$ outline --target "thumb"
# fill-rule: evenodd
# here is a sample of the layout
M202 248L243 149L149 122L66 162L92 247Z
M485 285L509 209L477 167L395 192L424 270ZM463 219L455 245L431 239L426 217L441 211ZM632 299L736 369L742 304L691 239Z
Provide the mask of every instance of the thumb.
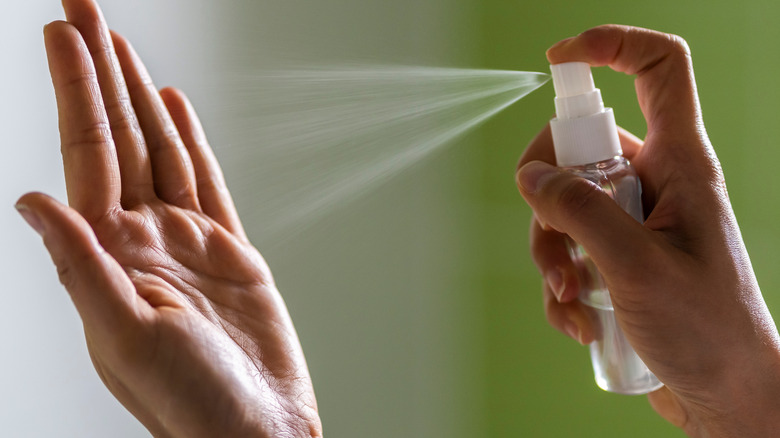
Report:
M120 328L134 312L135 294L134 286L121 266L103 249L87 221L75 210L60 203L45 194L31 193L20 198L16 205L17 209L30 226L41 235L57 269L61 283L65 286L86 327L102 328L97 333L111 333Z
M519 190L538 218L547 225L562 233L567 234L584 247L599 270L611 284L620 280L631 283L637 280L631 276L639 273L637 268L643 266L653 241L649 231L622 209L597 184L540 161L531 161L519 169L516 176Z

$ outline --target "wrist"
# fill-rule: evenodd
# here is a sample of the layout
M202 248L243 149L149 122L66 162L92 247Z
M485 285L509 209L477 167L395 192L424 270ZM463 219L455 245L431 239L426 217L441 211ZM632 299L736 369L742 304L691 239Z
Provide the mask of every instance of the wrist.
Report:
M270 421L257 420L231 424L224 423L218 427L212 427L199 429L199 435L193 435L191 430L186 433L180 434L162 435L172 437L191 438L198 436L205 438L216 437L267 438L281 437L298 438L323 438L320 418L304 419L292 414L282 415L278 418Z
M203 435L210 437L217 436L234 437L269 438L279 437L302 438L323 438L321 421L316 409L306 409L305 412L294 412L283 410L272 414L268 412L256 416L250 415L241 421L232 421L224 422L221 427L209 434Z
M764 345L764 354L747 356L745 361L739 366L732 367L721 379L721 383L713 382L718 387L718 402L714 404L703 403L692 408L700 414L694 416L699 419L688 426L686 431L691 437L714 438L763 438L775 435L780 428L780 354L780 350L775 346Z
M282 436L292 438L323 438L321 421L315 409L305 415L301 415L288 412L277 412L272 416L267 412L262 415L253 415L245 412L239 415L215 415L211 417L213 421L209 421L202 417L191 417L182 421L160 421L159 417L154 422L142 421L152 435L156 438L206 438L217 437L270 438Z

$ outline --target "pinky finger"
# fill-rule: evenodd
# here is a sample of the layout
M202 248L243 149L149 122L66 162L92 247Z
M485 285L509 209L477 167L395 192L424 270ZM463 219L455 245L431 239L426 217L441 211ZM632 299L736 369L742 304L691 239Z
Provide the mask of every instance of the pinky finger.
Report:
M195 171L198 196L201 207L206 214L235 235L246 240L246 236L226 184L219 164L208 142L200 121L192 105L184 93L174 88L165 88L159 92L167 108L190 155Z
M545 314L550 325L564 334L572 338L583 345L591 344L596 338L596 334L594 330L594 325L588 312L582 304L577 300L566 303L559 303L550 288L545 282L543 289L544 299L544 304Z

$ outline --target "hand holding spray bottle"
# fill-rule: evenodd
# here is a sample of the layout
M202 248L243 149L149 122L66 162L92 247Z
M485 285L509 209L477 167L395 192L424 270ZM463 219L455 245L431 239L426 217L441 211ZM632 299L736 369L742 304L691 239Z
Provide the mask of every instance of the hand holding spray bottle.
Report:
M641 199L641 185L636 172L622 153L613 111L604 107L600 91L595 87L589 65L580 61L551 65L555 94L556 117L550 122L557 164L561 168L596 184L637 221L644 222ZM586 308L594 327L596 340L589 347L597 386L607 391L625 394L644 394L660 388L662 384L635 353L616 321L610 295L604 280L583 248L572 240L569 246L569 253L577 269L580 285L579 299Z

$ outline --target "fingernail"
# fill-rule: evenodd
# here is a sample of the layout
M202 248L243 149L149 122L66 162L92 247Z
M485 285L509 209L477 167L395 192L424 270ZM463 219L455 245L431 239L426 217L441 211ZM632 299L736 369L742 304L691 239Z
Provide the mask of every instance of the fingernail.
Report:
M517 173L517 181L524 192L531 194L535 193L544 186L544 184L558 173L557 168L541 161L532 161L523 166Z
M534 215L534 220L538 223L541 229L546 231L549 230L549 229L546 222L534 212L533 217Z
M588 316L581 310L579 310L575 307L570 307L567 313L567 324L571 324L574 328L575 334L575 338L581 345L586 345L593 341L592 324Z
M45 228L43 223L37 214L36 214L25 205L21 204L14 205L15 207L20 214L31 227L39 234L43 237L45 230Z
M555 296L559 303L565 290L565 284L562 272L558 267L547 272L546 276L546 280L548 284Z
M577 325L572 322L567 322L564 327L567 334L575 340L581 344L583 343L580 339L580 331Z

